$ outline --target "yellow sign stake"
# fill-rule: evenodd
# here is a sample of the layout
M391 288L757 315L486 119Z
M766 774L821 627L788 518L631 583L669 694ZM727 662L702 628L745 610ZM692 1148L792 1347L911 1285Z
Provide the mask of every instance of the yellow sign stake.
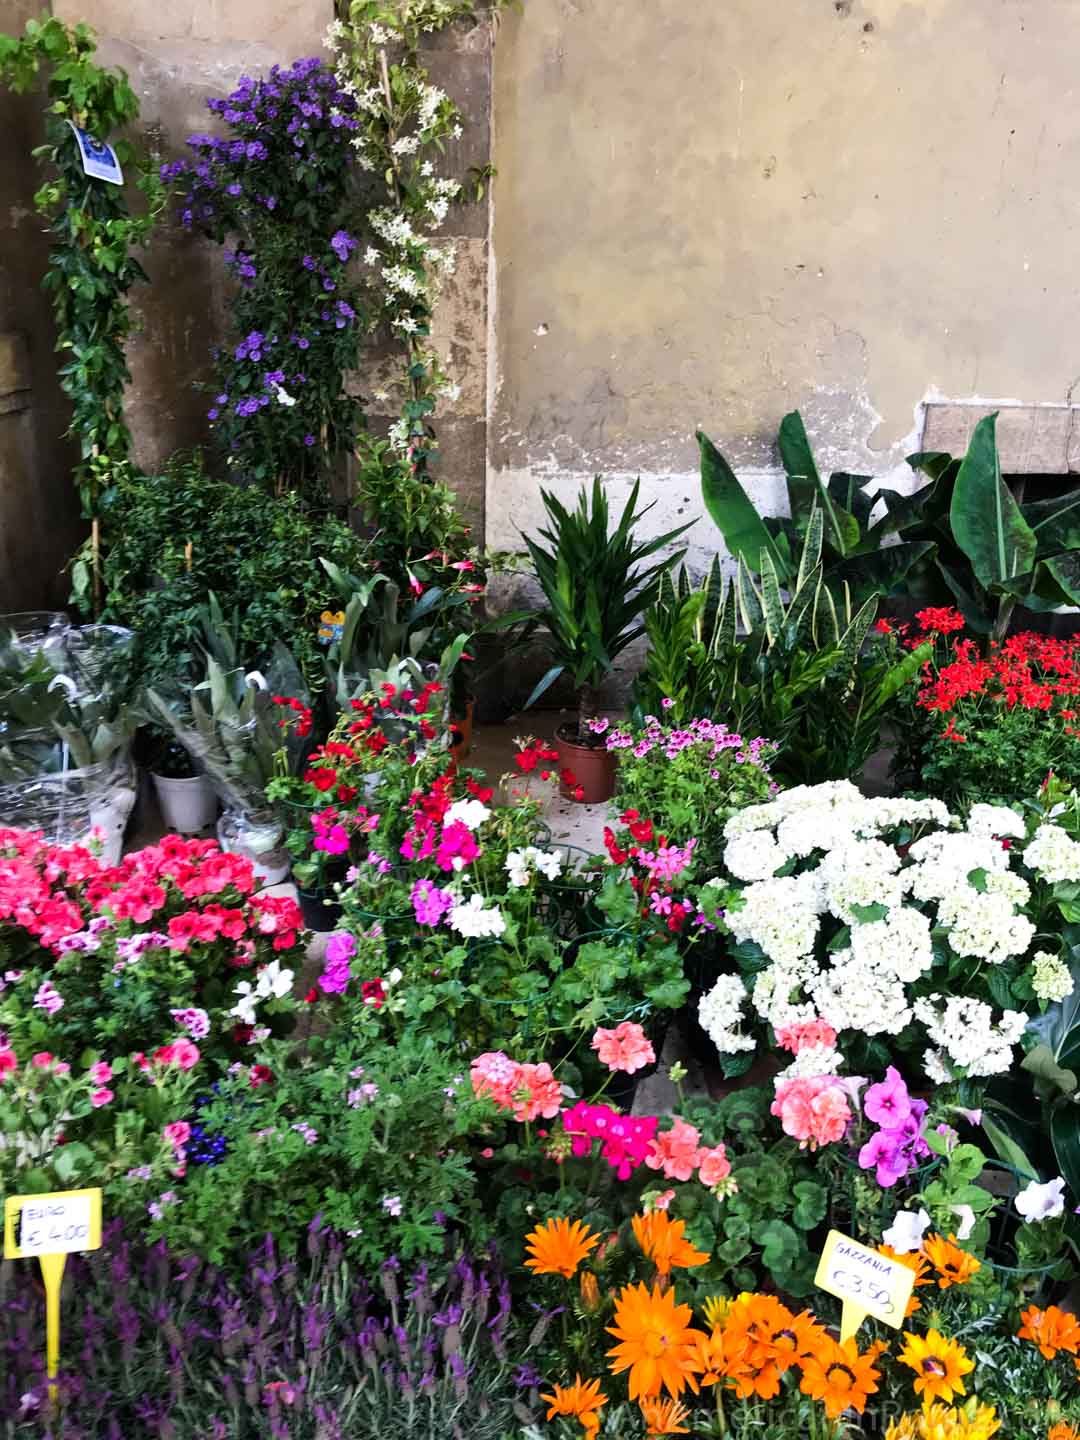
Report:
M832 1229L828 1235L815 1278L815 1285L842 1300L841 1343L852 1338L869 1314L898 1330L903 1325L915 1278L914 1272L906 1266Z
M97 1249L101 1244L101 1189L86 1189L37 1195L7 1197L4 1210L4 1257L10 1259L38 1257L46 1294L46 1353L50 1400L55 1406L58 1390L54 1382L59 1369L61 1292L67 1254Z

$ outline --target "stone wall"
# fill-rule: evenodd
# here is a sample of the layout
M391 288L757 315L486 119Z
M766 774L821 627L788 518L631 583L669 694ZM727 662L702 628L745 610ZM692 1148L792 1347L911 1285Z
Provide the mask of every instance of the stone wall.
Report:
M42 96L38 93L16 96L0 88L0 132L4 137L4 160L0 168L0 611L33 609L63 604L68 589L62 569L81 535L77 501L70 483L71 448L63 438L70 416L56 380L57 361L49 302L39 288L48 255L41 221L33 210L33 195L42 179L29 152L42 140ZM5 0L2 24L18 31L40 8L32 0Z
M658 529L700 512L694 427L704 426L759 495L781 501L773 444L781 415L801 408L823 466L892 477L921 439L925 400L1056 403L1057 414L1033 421L1030 411L1011 424L1013 469L1071 469L1072 397L1080 370L1075 321L1080 117L1072 104L1080 53L1079 0L737 0L691 5L679 0L611 5L608 0L530 0L503 22L496 55L494 236L497 290L487 506L489 542L508 544L536 518L541 483L566 493L599 470L618 494L639 473ZM937 412L938 435L962 438L974 415L943 406ZM716 532L706 519L692 533L698 563L716 548Z

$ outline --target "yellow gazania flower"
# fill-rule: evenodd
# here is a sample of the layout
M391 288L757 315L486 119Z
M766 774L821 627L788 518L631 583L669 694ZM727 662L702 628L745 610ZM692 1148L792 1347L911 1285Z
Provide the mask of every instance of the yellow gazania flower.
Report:
M924 1336L909 1332L904 1333L905 1346L898 1355L898 1361L915 1371L914 1389L927 1402L936 1400L951 1402L955 1397L967 1393L963 1378L975 1369L974 1363L960 1344L943 1336L935 1329L930 1329Z
M584 1381L576 1374L574 1383L569 1386L554 1385L554 1394L541 1394L541 1399L549 1403L547 1418L550 1422L557 1414L578 1419L584 1428L585 1440L595 1440L600 1426L600 1411L609 1398L600 1392L600 1380Z
M709 1329L715 1329L723 1325L727 1318L734 1303L732 1297L718 1296L710 1296L702 1303L702 1311Z
M1001 1423L992 1406L979 1404L973 1399L962 1409L954 1409L938 1404L927 1404L921 1411L905 1415L890 1424L884 1440L990 1440L1000 1431Z
M525 1261L525 1266L537 1274L560 1274L569 1279L574 1275L581 1262L598 1243L598 1238L579 1220L572 1222L564 1218L557 1218L540 1225L526 1236L526 1247L531 1257Z
M689 1415L689 1410L677 1400L667 1400L643 1398L639 1404L646 1427L647 1440L672 1435L683 1435L691 1433L682 1423Z

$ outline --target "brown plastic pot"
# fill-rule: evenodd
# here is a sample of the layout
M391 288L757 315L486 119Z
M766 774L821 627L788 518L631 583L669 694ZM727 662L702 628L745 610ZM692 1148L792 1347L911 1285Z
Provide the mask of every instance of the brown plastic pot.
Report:
M560 775L567 770L571 772L575 782L574 786L567 785L560 777L560 794L562 798L584 804L597 804L608 800L614 795L617 755L602 745L595 747L586 746L567 736L567 732L574 737L578 736L576 726L561 726L555 736L555 745L559 758Z

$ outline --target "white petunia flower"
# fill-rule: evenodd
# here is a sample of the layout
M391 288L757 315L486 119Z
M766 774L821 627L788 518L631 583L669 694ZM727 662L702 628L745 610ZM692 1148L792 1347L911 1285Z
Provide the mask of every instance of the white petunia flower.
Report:
M1044 1185L1032 1180L1016 1197L1015 1204L1017 1210L1026 1223L1030 1223L1060 1217L1064 1212L1064 1200L1065 1180L1060 1176Z
M883 1232L882 1240L898 1254L912 1253L920 1249L926 1230L931 1226L931 1216L924 1208L916 1212L903 1210L897 1213L891 1226Z
M463 824L469 831L475 831L492 815L491 810L478 800L471 798L457 801L448 808L443 821L444 827L456 822Z

